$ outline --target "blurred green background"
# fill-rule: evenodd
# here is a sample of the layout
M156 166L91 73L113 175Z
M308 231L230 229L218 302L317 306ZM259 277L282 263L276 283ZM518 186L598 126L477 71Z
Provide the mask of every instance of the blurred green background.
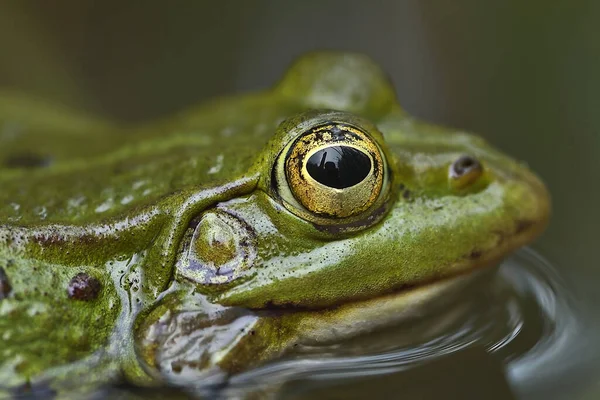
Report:
M351 50L369 54L391 75L403 107L416 117L479 133L500 149L526 162L545 180L552 195L554 212L550 227L534 247L554 264L579 298L593 338L599 337L598 286L600 271L595 253L599 241L600 211L600 1L477 0L431 1L177 1L169 3L154 1L109 1L3 1L0 5L0 86L25 90L111 118L132 122L163 116L213 96L267 87L278 78L289 62L304 51L327 48ZM600 385L600 368L586 367L591 385ZM591 354L599 354L599 345L589 349Z

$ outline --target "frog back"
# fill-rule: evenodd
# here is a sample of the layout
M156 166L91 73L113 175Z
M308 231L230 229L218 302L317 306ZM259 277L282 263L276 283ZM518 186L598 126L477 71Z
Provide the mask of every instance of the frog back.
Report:
M249 171L254 160L280 122L299 108L291 102L281 101L275 104L269 93L218 99L164 120L133 126L104 121L29 97L12 93L0 93L0 220L16 222L21 225L40 223L69 223L82 224L106 217L122 214L126 209L148 205L167 195L192 187L198 188L220 185L243 175Z

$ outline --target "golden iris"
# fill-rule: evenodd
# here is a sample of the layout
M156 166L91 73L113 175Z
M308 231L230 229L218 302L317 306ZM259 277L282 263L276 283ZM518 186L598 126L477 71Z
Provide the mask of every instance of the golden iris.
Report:
M285 178L292 195L302 208L322 218L346 218L359 215L373 206L380 197L384 183L384 175L387 169L382 151L369 134L355 126L343 123L331 122L315 126L302 134L284 151L285 159L283 165L285 172Z

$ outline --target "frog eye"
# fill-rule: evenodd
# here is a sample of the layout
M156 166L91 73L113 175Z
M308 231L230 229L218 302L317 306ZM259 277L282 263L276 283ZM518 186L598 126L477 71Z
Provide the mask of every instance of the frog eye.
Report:
M280 188L279 192L287 208L291 211L314 222L329 224L361 216L379 202L385 193L387 168L384 153L370 134L364 129L343 122L325 122L310 127L303 132L283 150L275 167L280 169L277 183Z
M450 183L454 188L461 189L475 182L483 173L483 167L477 159L468 155L463 155L451 164L449 168L449 177Z

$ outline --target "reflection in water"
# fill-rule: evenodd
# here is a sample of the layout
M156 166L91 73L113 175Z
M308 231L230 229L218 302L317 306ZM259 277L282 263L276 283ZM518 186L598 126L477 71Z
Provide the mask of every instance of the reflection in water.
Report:
M588 329L576 307L576 303L551 265L538 254L528 248L506 261L502 267L502 276L520 298L535 302L536 309L530 311L539 313L544 323L543 331L534 347L508 363L507 374L516 392L524 398L548 398L552 395L564 398L564 396L573 397L573 394L557 393L558 390L566 390L567 382L571 382L575 385L581 385L582 373L587 367L585 361L590 361L594 357L589 334L583 334ZM526 323L529 316L526 311L521 317Z
M284 361L276 362L233 377L222 394L227 397L259 392L263 395L278 392L284 396L297 398L300 391L308 396L331 396L344 391L345 386L353 388L350 397L373 394L374 385L364 385L364 379L377 380L377 385L392 386L409 373L412 379L402 382L402 393L424 393L421 375L433 383L444 373L454 374L453 382L460 382L458 369L475 378L485 364L482 357L456 358L461 354L471 354L470 350L478 349L500 367L489 369L486 379L495 374L485 387L488 392L504 390L500 398L538 397L549 388L548 380L565 374L579 358L573 356L574 344L582 325L569 293L551 266L532 250L526 249L520 251L501 264L497 270L490 270L479 279L452 304L449 299L445 311L422 317L408 326L398 326L379 333L333 346L304 348ZM464 394L462 386L477 384L472 379L452 389L445 385L427 391L431 396ZM449 369L440 370L438 360L454 360ZM357 394L361 387L368 387L369 393ZM352 386L355 379L361 379L361 385Z

